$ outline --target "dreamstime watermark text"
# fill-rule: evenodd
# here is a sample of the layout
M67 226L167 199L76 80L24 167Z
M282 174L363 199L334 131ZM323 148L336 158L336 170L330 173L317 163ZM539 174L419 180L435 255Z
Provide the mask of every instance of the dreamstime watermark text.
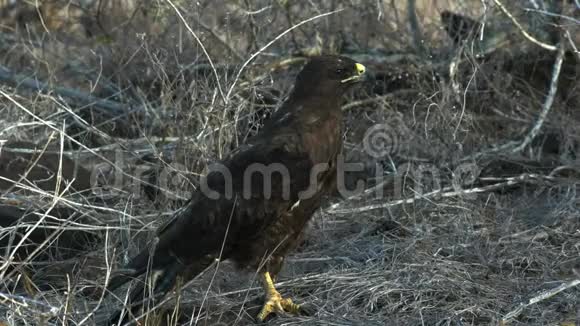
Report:
M298 193L299 199L307 199L318 195L323 188L330 187L344 198L356 196L368 190L373 185L387 185L373 188L374 197L394 199L411 196L419 197L425 194L442 191L444 187L459 191L472 185L481 171L475 163L460 164L451 170L447 169L443 170L435 165L426 163L407 163L397 166L395 171L386 169L383 158L394 155L400 150L403 137L387 125L379 124L368 129L362 143L362 148L367 155L373 159L374 166L369 166L368 162L352 162L339 155L333 167L327 162L307 166L304 162L298 162L282 157L273 157L271 164L255 163L241 167L218 162L209 165L203 177L193 179L184 165L175 163L159 168L143 165L131 166L123 161L125 157L121 151L116 152L114 166L104 164L94 168L91 175L91 183L95 192L99 188L102 194L103 185L112 189L129 189L133 196L143 195L145 187L157 188L167 199L188 199L196 192L210 199L259 198L269 199L273 197L285 200L289 200Z

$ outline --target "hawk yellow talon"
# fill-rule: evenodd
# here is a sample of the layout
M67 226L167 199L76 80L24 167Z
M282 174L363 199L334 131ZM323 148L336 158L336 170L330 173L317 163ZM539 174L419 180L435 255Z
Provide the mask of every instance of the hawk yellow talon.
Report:
M267 272L262 275L263 279L263 285L266 292L266 301L261 311L257 316L260 321L264 321L271 313L285 314L283 313L298 314L301 309L299 305L293 303L291 299L287 298L283 298L280 294L275 288L272 280L270 274Z
M277 294L268 298L261 311L258 316L259 321L264 321L271 313L286 314L284 313L297 314L300 312L300 306L293 303L291 299L287 298L286 299L282 298L280 294L276 293Z

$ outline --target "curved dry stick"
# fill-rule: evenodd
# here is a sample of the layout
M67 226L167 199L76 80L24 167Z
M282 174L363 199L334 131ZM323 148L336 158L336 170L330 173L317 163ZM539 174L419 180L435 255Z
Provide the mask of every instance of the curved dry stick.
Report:
M556 59L554 63L550 85L549 91L547 96L542 106L542 110L539 116L537 121L519 146L518 146L512 151L517 152L522 151L525 147L531 143L533 139L537 136L545 121L551 109L558 87L558 82L561 69L565 53L565 47L563 43L564 42L560 42Z
M302 21L295 25L289 28L277 36L263 47L251 55L249 59L245 61L237 73L234 80L227 93L225 97L226 103L230 96L241 74L248 64L254 59L262 52L265 50L278 40L291 31L307 23L317 19L337 13L342 11L345 9L339 9L337 10L321 14L307 19Z
M165 0L169 3L176 13L187 29L194 38L198 44L199 44L211 67L213 72L216 79L216 83L221 97L225 104L227 102L227 96L224 95L220 82L219 76L216 69L214 64L210 56L202 42L189 25L179 10L171 0Z
M505 315L501 318L500 325L505 325L515 318L521 314L526 307L530 306L545 300L561 292L574 287L580 285L580 279L574 279L574 280L564 283L555 288L544 291L538 294L538 295L520 303L516 308Z
M557 47L540 41L527 32L523 27L516 19L506 8L499 0L494 0L494 2L500 9L512 22L520 31L524 36L526 38L533 43L547 50L553 51L557 51Z

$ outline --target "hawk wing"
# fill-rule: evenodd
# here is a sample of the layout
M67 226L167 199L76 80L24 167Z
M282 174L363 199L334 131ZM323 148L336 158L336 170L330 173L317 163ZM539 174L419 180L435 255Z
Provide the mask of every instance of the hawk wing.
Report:
M310 182L310 172L313 166L308 154L301 149L301 140L299 134L291 131L279 132L271 137L265 136L235 150L205 178L207 188L199 187L185 207L158 229L154 248L146 249L134 258L128 267L139 274L144 272L151 258L151 268L164 265L176 258L186 264L210 256L218 256L226 239L223 255L227 255L227 251L242 237L246 240L254 236L287 211L299 200L299 194L308 189Z

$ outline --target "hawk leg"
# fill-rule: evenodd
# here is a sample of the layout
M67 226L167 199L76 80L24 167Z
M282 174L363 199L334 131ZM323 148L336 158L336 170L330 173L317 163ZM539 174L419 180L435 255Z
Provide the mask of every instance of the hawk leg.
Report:
M301 310L300 306L293 303L291 299L287 298L282 298L281 294L275 289L274 284L269 272L265 272L260 276L262 277L263 287L266 293L266 301L261 311L257 317L260 321L263 321L273 312L281 314L288 313L294 314L298 314Z

